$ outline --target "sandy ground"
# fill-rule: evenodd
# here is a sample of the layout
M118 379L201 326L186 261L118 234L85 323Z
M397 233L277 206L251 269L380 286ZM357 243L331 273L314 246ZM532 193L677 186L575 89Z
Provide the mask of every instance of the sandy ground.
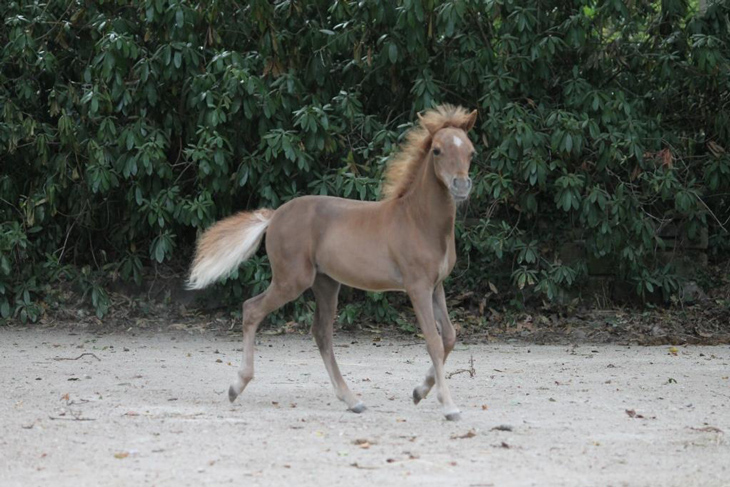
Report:
M474 366L475 376L465 372L450 377L451 390L464 415L460 423L445 422L433 395L416 407L410 400L412 388L419 383L429 364L423 344L392 337L374 343L370 335L336 335L336 353L350 386L370 408L360 416L346 411L333 392L311 336L261 336L257 349L256 378L235 404L228 403L226 391L238 367L240 344L235 336L183 332L95 334L65 330L0 330L0 484L4 486L151 485L168 486L228 484L286 486L372 485L507 486L730 486L730 346L708 347L652 348L617 346L533 346L522 344L458 344L447 366L449 373Z

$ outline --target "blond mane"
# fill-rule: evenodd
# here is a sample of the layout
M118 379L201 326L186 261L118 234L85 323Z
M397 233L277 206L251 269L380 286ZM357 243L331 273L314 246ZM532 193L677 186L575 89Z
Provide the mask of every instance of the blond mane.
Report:
M382 199L392 199L401 197L405 194L413 181L431 144L432 135L446 127L464 128L469 127L472 114L462 107L448 104L443 104L427 111L423 115L419 115L419 124L410 130L406 135L404 144L389 163L384 176L381 193Z

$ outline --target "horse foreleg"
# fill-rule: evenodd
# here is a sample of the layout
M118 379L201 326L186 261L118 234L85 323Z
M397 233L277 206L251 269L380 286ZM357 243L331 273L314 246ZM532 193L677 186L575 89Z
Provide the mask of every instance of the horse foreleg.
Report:
M449 318L443 286L439 284L434 291L432 300L435 319L440 332L444 350L444 363L454 347L456 339L455 329ZM423 382L413 390L413 400L416 405L428 395L435 382L435 370L432 365L428 371L426 377Z
M336 312L340 283L321 273L316 278L312 288L316 301L316 308L312 331L316 342L338 399L346 403L349 410L359 414L366 409L364 404L354 396L343 379L334 355L333 344L333 323Z
M434 374L434 380L438 390L438 399L442 406L442 410L447 420L460 420L460 412L452 400L445 378L444 371L445 347L437 328L434 311L433 298L434 290L425 286L416 286L406 289L411 300L422 332L425 338L428 352L432 359Z

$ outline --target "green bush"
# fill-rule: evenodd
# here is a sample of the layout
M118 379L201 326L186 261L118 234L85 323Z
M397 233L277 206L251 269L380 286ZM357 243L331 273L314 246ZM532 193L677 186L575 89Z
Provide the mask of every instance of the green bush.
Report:
M57 282L73 282L102 316L110 304L105 284L116 278L141 282L148 266L169 265L181 273L198 232L234 210L276 206L301 194L327 194L362 199L377 199L383 165L418 111L444 101L480 108L480 120L473 134L480 153L474 169L475 191L459 227L460 260L450 290L485 289L492 282L554 296L585 277L585 263L563 264L556 256L561 242L584 240L589 257L615 258L621 277L633 281L638 293L677 290L673 271L656 258L664 243L656 229L668 220L681 223L692 238L707 225L713 252L726 253L730 184L730 96L730 8L726 2L713 2L702 16L695 1L497 0L301 1L219 1L141 0L85 2L19 0L0 4L0 158L0 316L36 320ZM264 258L256 258L223 286L231 297L240 297L264 286L269 272Z

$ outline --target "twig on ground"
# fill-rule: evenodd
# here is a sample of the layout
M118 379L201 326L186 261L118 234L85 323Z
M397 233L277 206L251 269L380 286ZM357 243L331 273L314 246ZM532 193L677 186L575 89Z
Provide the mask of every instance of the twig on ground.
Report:
M101 359L93 353L89 352L85 352L78 356L79 357L73 358L57 357L52 360L54 360L58 361L67 360L73 361L78 360L83 357L89 355L89 356L93 356L95 358L99 361L101 361Z
M51 420L59 420L80 421L92 421L96 420L95 418L91 418L71 417L57 417L49 416L47 417Z
M471 354L469 363L470 365L469 369L459 369L455 371L448 374L447 378L449 378L449 379L454 376L463 373L469 373L470 377L472 378L476 375L476 371L474 366L474 362L473 355L472 356Z

